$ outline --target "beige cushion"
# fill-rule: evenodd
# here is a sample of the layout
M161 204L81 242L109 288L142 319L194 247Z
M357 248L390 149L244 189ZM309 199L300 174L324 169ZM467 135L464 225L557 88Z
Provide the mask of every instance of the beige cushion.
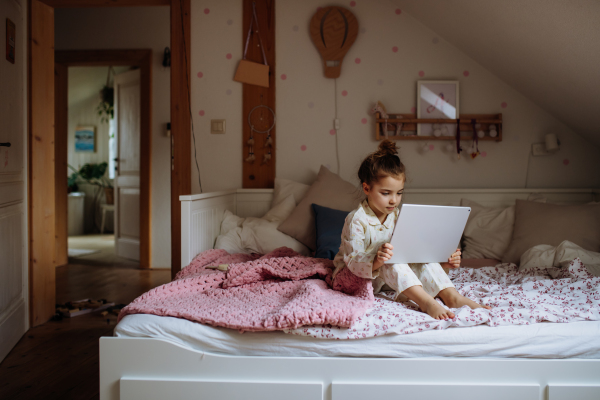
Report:
M273 198L271 208L277 205L287 198L288 196L293 195L296 204L300 202L310 187L310 185L299 183L291 180L279 178L275 178L273 194Z
M600 253L600 205L595 204L575 205L559 205L527 201L517 199L515 211L515 223L511 242L502 259L503 262L510 262L518 264L523 253L532 247L543 244L557 246L565 240L572 242L586 250Z
M315 219L311 204L317 204L322 206L345 211L351 211L357 207L364 197L362 191L350 183L345 181L325 167L321 166L317 179L310 187L303 199L302 199L289 217L278 227L278 230L296 239L313 250L316 248L316 244Z
M463 235L463 249L462 256L466 259L490 259L501 260L507 248L510 243L513 230L515 211L515 206L505 207L486 207L467 199L461 199L461 206L470 207L471 211Z
M269 210L262 218L270 222L281 222L287 219L296 207L296 202L293 195L291 194Z

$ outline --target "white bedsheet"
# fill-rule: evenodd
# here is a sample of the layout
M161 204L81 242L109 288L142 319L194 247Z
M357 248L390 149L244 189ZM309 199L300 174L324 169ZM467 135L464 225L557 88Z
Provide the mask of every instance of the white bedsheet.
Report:
M531 325L490 327L486 325L435 330L403 335L391 335L355 340L326 340L277 332L247 332L242 334L234 330L214 327L177 318L142 314L127 315L115 328L115 337L142 337L164 339L192 349L212 353L248 356L310 357L393 357L410 358L433 357L493 357L504 358L513 357L536 358L579 358L600 359L600 322L594 321L563 323L540 323Z

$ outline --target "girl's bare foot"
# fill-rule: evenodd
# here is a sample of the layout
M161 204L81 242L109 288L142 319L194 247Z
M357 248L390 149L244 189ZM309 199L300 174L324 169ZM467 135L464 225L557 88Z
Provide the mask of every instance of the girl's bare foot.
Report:
M427 302L421 306L421 310L429 315L433 318L439 320L445 320L454 318L455 314L441 306L438 302L433 299L431 301Z
M441 291L438 295L444 302L448 307L453 308L460 308L466 305L472 309L481 308L488 309L492 309L489 306L481 305L466 297L460 294L453 288L448 288Z

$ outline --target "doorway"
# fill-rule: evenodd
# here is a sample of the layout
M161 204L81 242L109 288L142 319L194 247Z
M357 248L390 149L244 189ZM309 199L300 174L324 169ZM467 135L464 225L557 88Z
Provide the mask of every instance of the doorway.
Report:
M60 143L61 135L55 134L55 118L57 127L64 122L65 116L55 113L55 80L67 75L66 65L84 65L89 61L95 65L117 65L115 61L104 58L102 51L93 51L86 55L87 61L70 59L68 54L62 59L56 54L59 69L55 71L54 36L54 8L82 7L147 6L170 6L171 34L171 105L170 109L172 142L171 195L171 271L173 276L180 269L181 226L180 195L191 193L191 130L189 94L190 58L190 0L117 0L109 3L96 0L29 0L28 15L28 62L29 66L28 105L29 132L28 149L28 214L29 258L29 303L31 327L44 323L54 314L55 294L55 267L59 259L58 249L66 249L66 235L64 227L59 227L59 221L66 221L58 216L67 212L60 199L66 197L66 175L56 171L64 171L65 165L59 165L55 160L66 159L58 153L66 148ZM150 167L145 175L140 177L140 209L146 208L140 214L140 235L149 235L145 245L150 247L151 221L143 217L150 209L150 195L144 197L143 190L150 190ZM140 264L150 265L149 249L144 249L140 240ZM141 100L146 102L152 93L141 93ZM131 57L136 51L121 50L124 55ZM147 76L142 75L142 80L152 81L150 69ZM136 58L142 69L144 61L138 53ZM150 146L150 141L141 141L141 146ZM145 253L148 257L145 261L141 260ZM146 160L146 165L150 165L150 160Z
M108 217L118 221L114 226L115 244L112 248L112 255L139 261L139 267L147 268L151 267L151 212L150 207L151 155L152 55L152 50L89 50L85 51L55 51L55 96L56 200L56 241L57 265L65 265L68 261L69 241L75 249L71 253L86 251L92 259L103 255L111 257L111 248L106 246L110 238L99 236L96 241L89 237L69 238L73 233L73 223L79 212L83 212L77 236L106 230ZM93 79L88 68L103 67L108 75L110 68L116 68L120 73L115 79L114 91L116 89L114 117L111 131L110 116L100 117L100 125L80 126L81 132L89 132L93 137L89 144L99 150L92 157L77 151L77 138L72 138L70 132L76 129L73 120L69 121L69 69ZM77 180L81 185L80 192L67 194L68 188L73 188L73 182L65 182L63 186L59 180L65 181L67 174L76 174L88 165L88 171L99 167L101 162L106 162L106 169L109 165L114 168L99 178L85 179L85 174ZM109 136L113 137L127 155L110 155ZM110 196L98 184L111 187L115 202L107 201ZM135 118L124 118L123 107ZM88 146L83 140L80 147ZM93 163L84 163L88 160L97 161ZM71 227L66 223L70 217ZM102 126L102 117L107 123ZM110 77L106 84L110 87ZM121 163L129 167L120 167ZM84 104L88 110L90 105Z

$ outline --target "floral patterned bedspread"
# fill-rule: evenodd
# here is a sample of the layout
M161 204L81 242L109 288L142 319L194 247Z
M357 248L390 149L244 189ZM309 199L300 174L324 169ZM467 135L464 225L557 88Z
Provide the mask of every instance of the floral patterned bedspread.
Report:
M544 322L565 323L577 321L600 321L600 278L590 274L578 257L565 268L533 268L520 272L515 264L499 264L494 267L487 267L476 269L462 268L450 271L450 276L457 290L462 294L481 304L492 306L492 310L480 309L473 310L466 306L460 309L453 309L455 316L453 320L439 321L418 310L417 306L412 302L398 303L391 300L392 294L383 294L376 298L374 306L348 329L331 326L307 326L284 331L296 335L327 339L358 339L393 334L407 334L436 329L446 329L452 327L465 327L483 324L491 326L510 325L526 325Z

